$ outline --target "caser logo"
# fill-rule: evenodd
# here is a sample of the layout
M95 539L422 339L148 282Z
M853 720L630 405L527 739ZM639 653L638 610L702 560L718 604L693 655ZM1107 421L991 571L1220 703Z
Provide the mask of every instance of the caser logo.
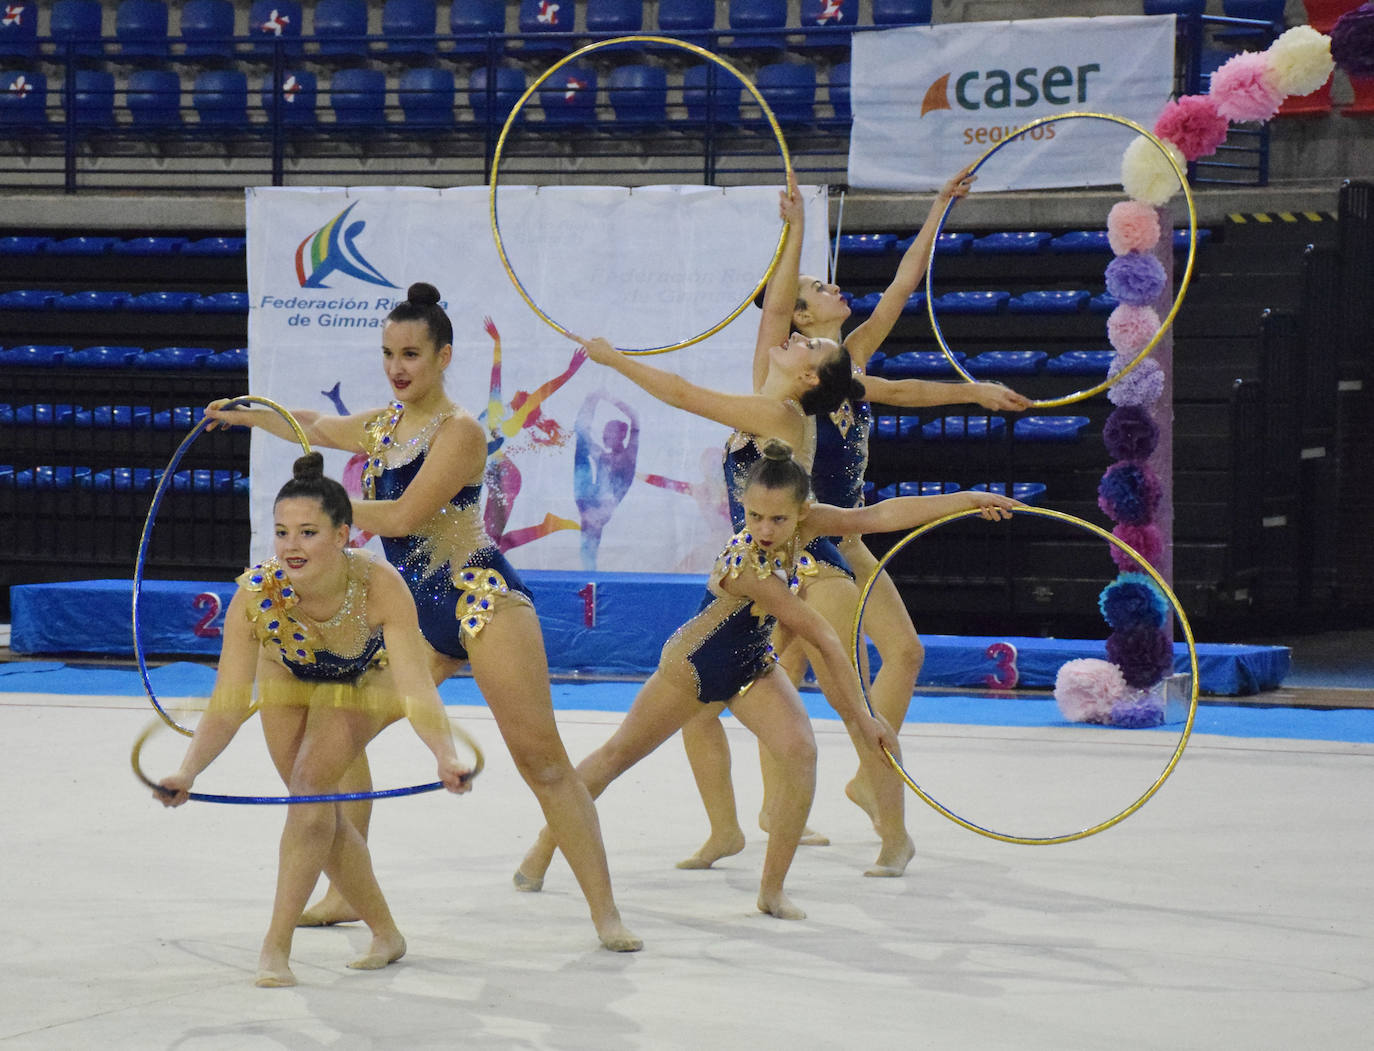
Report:
M1088 63L1073 68L1061 65L1053 66L1042 72L1038 67L1025 67L1015 72L999 69L965 72L954 78L954 73L945 73L932 82L926 91L921 104L921 117L932 111L960 109L970 111L1028 108L1042 102L1057 106L1080 105L1088 100L1090 75L1102 71L1098 63Z
M363 256L356 243L366 226L365 220L358 220L346 225L347 217L360 202L356 201L326 224L306 237L295 250L295 268L300 288L328 288L325 279L336 273L353 277L368 283L390 288L398 287L388 280Z

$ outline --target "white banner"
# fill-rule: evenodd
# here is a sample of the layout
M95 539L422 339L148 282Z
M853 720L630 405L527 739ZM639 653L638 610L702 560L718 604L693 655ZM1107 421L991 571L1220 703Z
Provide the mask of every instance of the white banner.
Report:
M852 129L848 176L851 186L913 191L937 189L954 173L1032 120L1070 111L1090 111L1126 117L1150 129L1169 96L1174 84L1174 15L977 22L855 33L852 46ZM978 191L1120 184L1120 155L1136 134L1128 128L1098 120L1065 120L1042 126L999 151L979 172Z
M729 534L720 461L725 432L717 425L665 407L611 371L584 361L577 347L542 322L522 300L503 269L492 238L486 187L452 189L249 189L247 195L250 391L286 405L328 412L358 412L386 404L390 391L381 369L380 340L382 320L412 281L429 281L439 289L456 332L447 394L485 422L496 449L489 457L486 522L517 568L703 573ZM501 188L499 223L510 264L538 306L572 332L633 348L670 344L697 335L730 313L764 272L778 239L777 187L613 187ZM701 344L645 360L716 389L747 391L759 311L751 305L732 324ZM272 497L289 474L292 450L281 440L254 434L251 459L254 559L270 553ZM825 274L827 242L826 190L806 187L808 233L802 255L804 272ZM327 470L356 492L359 462L326 450ZM492 371L499 340L501 371Z

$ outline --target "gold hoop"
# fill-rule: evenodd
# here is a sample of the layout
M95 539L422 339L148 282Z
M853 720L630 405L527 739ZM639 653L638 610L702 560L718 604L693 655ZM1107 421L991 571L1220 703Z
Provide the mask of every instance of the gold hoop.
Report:
M503 268L522 299L540 319L565 337L578 339L572 332L541 309L532 299L510 264L499 227L497 204L500 164L509 132L529 98L553 73L583 55L611 46L628 43L653 43L677 47L713 62L738 79L759 106L773 133L783 161L786 185L790 184L793 173L790 156L782 131L770 107L757 87L736 67L727 60L700 46L674 38L650 35L628 35L594 42L578 49L555 63L526 88L508 115L498 138L492 160L489 194L489 219L496 248ZM682 349L703 341L722 329L740 315L765 287L772 276L782 253L790 226L784 222L770 262L758 283L726 317L705 331L686 340L649 348L620 348L624 354L651 355Z
M1197 219L1196 207L1186 175L1162 140L1134 121L1117 115L1086 111L1073 111L1051 115L1029 122L985 151L968 171L973 174L992 156L1004 146L1036 128L1063 120L1082 118L1102 120L1130 128L1148 140L1162 153L1177 176L1187 204L1189 221L1189 247L1182 278L1171 308L1153 337L1126 366L1117 373L1094 386L1064 396L1033 401L1031 407L1046 408L1062 406L1089 398L1109 388L1138 366L1158 344L1173 323L1191 279L1195 262ZM958 374L967 382L978 382L957 360L945 337L936 315L932 291L935 255L932 251L928 261L926 276L926 299L927 311L935 338L946 358ZM946 205L936 229L936 238L942 231L955 202L952 197Z
M1183 753L1191 734L1197 709L1199 689L1198 659L1192 630L1178 598L1162 577L1139 553L1111 533L1092 523L1068 514L1050 509L1019 506L1013 512L1062 521L1086 529L1128 554L1151 578L1171 604L1187 643L1192 681L1188 713L1179 742L1163 771L1141 796L1117 814L1102 822L1071 833L1041 837L1018 836L989 829L964 818L926 792L891 753L884 750L892 767L922 801L961 827L998 841L1022 845L1050 845L1080 840L1116 825L1141 808L1158 790L1172 773ZM862 589L852 626L851 660L858 669L859 647L863 644L862 619L870 593L891 559L915 539L947 523L979 515L978 508L953 513L913 529L880 558ZM860 680L867 703L867 686L861 674Z

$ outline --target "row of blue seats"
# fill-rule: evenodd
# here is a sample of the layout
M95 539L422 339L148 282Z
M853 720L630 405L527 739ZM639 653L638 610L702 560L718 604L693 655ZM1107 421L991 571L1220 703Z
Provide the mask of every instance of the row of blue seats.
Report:
M879 486L872 482L865 482L863 489L865 504L869 505L894 497L941 495L960 491L962 487L955 482L906 481ZM1034 505L1047 490L1047 485L1039 482L1012 482L1011 495L1022 503ZM1008 485L1004 482L987 482L969 486L969 491L991 491L1001 495L1007 495Z
M881 415L874 420L873 435L875 439L891 441L918 438L928 441L970 441L1003 438L1006 433L1006 419L1000 416L978 415L952 415L922 422L920 416L910 415L893 416ZM1025 443L1070 443L1080 441L1083 429L1090 423L1089 417L1072 415L1030 415L1016 418L1012 430L1013 440Z
M222 371L245 371L248 365L248 353L245 347L216 352L209 348L176 346L144 350L138 347L124 346L95 346L77 350L70 346L29 344L0 350L0 367L70 367L81 368L159 370L200 368Z
M178 46L172 48L168 5L158 0L122 0L115 14L114 54L105 48L102 5L96 0L58 0L52 11L48 33L57 50L85 58L113 57L127 61L228 60L241 53L235 38L238 30L247 30L241 44L251 54L267 58L277 46L293 57L304 53L305 10L294 0L254 0L244 26L238 26L231 0L191 0L181 5ZM319 0L313 7L311 53L325 59L364 57L378 44L393 57L433 56L440 48L436 33L441 21L435 0L388 0L382 5L380 38L369 38L368 5L362 0ZM717 45L725 50L779 50L788 45L782 33L793 30L821 46L843 46L859 20L860 0L801 0L796 22L789 21L789 0L728 0L728 28L746 34ZM452 0L447 27L453 36L476 38L449 42L455 50L486 51L483 35L504 35L507 28L507 0ZM532 37L573 33L577 28L577 0L519 0L514 22L521 36ZM716 0L656 0L654 30L665 36L708 33L717 27ZM601 34L638 34L646 30L643 0L586 0L582 31ZM40 52L37 4L11 2L0 29L0 56L31 57ZM875 25L929 24L933 0L870 0L870 17ZM565 42L519 41L519 55L571 50Z
M953 351L954 357L966 371L978 378L1044 375L1105 377L1115 354L1113 350L1068 350L1051 357L1047 352L1035 350L1001 350L984 352L971 357L963 352ZM868 364L868 373L890 379L919 378L952 379L958 376L943 351L909 351L890 356L875 354Z
M610 71L606 85L609 108L598 106L598 72L589 66L568 65L547 78L538 93L539 110L527 110L526 118L541 112L544 122L579 123L613 119L618 122L661 123L667 120L669 100L685 106L688 121L705 121L708 116L708 78L716 68L706 63L683 71L681 85L669 86L667 72L660 66L631 64ZM257 105L250 111L247 75L240 70L208 70L197 74L190 92L191 107L200 125L240 128L250 122L250 114L292 126L316 124L321 114L317 76L306 70L287 70L279 83L272 74L263 78ZM503 121L526 88L526 74L515 67L501 66L491 78L485 66L468 74L466 90L460 93L454 71L442 68L414 68L402 73L395 90L401 118L407 125L453 125L461 100L467 115L477 122ZM70 118L82 128L117 126L124 112L134 128L179 127L185 122L180 76L170 71L141 70L128 75L121 108L113 73L79 69L73 73ZM327 88L335 125L381 125L389 122L387 74L375 68L353 68L336 71ZM754 81L780 121L806 123L817 119L818 80L816 67L806 62L780 62L758 68ZM65 113L49 111L47 81L41 71L6 72L0 85L0 125L40 128L63 125ZM713 92L713 118L722 123L741 123L744 89L735 78L720 72ZM826 99L836 117L849 118L849 63L838 63L831 69Z
M186 431L195 426L204 417L204 408L199 406L182 406L155 411L150 406L132 405L107 405L86 409L79 405L46 403L15 405L0 402L0 425L13 426L66 427L81 429L141 429Z
M1106 229L1069 231L1058 235L1047 231L1004 231L978 236L965 232L944 232L939 235L935 247L936 255L984 254L1009 255L1037 254L1046 251L1057 254L1111 253ZM892 252L905 253L914 242L916 235L902 238L890 233L842 234L832 240L832 249L841 255L858 256L881 256ZM1188 247L1189 235L1187 229L1177 229L1172 232L1175 250L1184 250ZM1196 232L1199 245L1210 239L1212 230L1200 227Z
M165 472L161 469L120 467L104 469L76 466L41 466L17 469L9 465L0 465L0 493L9 490L58 490L87 489L100 491L147 492L157 485ZM173 472L172 491L248 494L248 477L237 470L217 469L193 469Z
M1028 291L1015 296L1005 290L988 290L954 291L936 295L934 302L936 314L1073 314L1085 311L1096 313L1110 313L1120 302L1108 293L1094 294L1086 289ZM850 300L851 311L856 315L864 315L872 312L881 300L882 292L872 292ZM903 314L926 313L927 293L919 291L910 296L903 308Z
M59 291L21 289L0 293L0 310L27 311L122 311L160 313L196 313L205 314L246 313L248 309L248 293L239 291L214 293L206 295L188 291L174 291L138 293L94 290L65 294Z
M60 256L64 257L113 255L120 256L157 257L180 255L200 258L242 256L245 252L246 238L221 236L195 239L182 237L154 236L123 238L108 236L79 236L60 238L56 237L11 235L0 237L0 256Z

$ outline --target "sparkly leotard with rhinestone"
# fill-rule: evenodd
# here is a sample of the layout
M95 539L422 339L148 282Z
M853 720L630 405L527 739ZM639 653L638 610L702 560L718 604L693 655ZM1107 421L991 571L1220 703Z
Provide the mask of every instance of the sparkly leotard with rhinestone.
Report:
M449 502L409 536L380 538L388 560L398 569L415 599L422 635L436 651L458 659L467 660L466 640L474 638L501 608L513 604L533 605L529 590L485 532L480 517L481 482L461 487ZM365 499L398 500L420 471L434 435L453 411L437 414L416 435L404 442L394 440L394 431L403 414L404 406L397 401L366 424L365 452L369 455L362 482Z
M817 418L816 449L811 475L813 492L818 502L844 508L861 507L864 480L867 467L872 418L871 408L866 401L855 403L846 400L836 411ZM856 368L855 373L860 379L864 373Z

